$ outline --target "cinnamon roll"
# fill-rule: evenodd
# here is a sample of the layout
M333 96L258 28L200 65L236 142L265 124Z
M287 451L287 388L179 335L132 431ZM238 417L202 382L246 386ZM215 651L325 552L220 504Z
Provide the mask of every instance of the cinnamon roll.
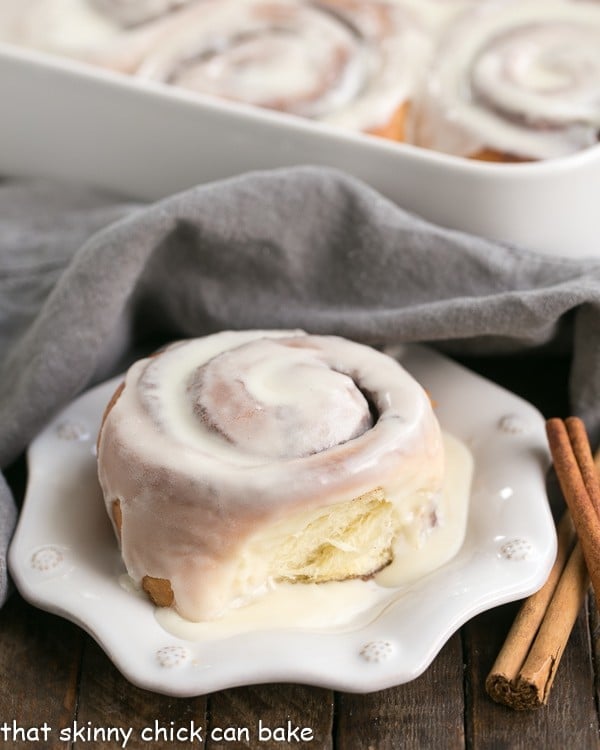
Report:
M24 0L0 3L0 40L67 56L144 79L163 82L196 93L270 109L451 154L493 161L539 160L567 155L597 143L600 126L600 3L593 0L323 0Z
M551 0L542 3L537 0L498 0L484 3L463 15L445 31L418 101L412 111L411 138L417 145L454 154L497 160L545 159L567 155L597 143L600 126L600 3L583 0Z
M192 0L20 0L16 2L0 2L0 41L72 58L88 63L131 74L141 62L145 53L165 33L177 10L189 4Z
M319 3L293 0L204 0L190 7L148 53L137 71L139 76L172 84L192 91L302 116L360 131L370 132L399 140L404 136L404 118L428 44L426 36L407 10L386 2L353 0L324 0Z
M392 562L397 544L421 545L442 521L440 498L444 472L444 451L440 430L427 394L395 360L371 348L336 337L310 335L297 331L224 332L172 345L156 356L134 363L106 410L98 441L99 480L129 574L159 606L174 606L183 617L197 621L219 617L230 608L246 603L277 582L318 583L372 575Z

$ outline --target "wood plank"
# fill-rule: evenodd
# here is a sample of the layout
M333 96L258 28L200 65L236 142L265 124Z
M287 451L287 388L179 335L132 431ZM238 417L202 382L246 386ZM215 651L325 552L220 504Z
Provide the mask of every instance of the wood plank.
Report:
M412 682L382 691L363 695L344 693L339 694L336 707L336 750L398 750L422 750L426 748L462 749L465 745L464 730L463 656L460 635L455 633L425 673Z
M484 682L518 609L518 604L511 604L487 612L474 619L464 629L468 679L467 718L467 746L473 750L497 750L502 747L516 750L543 747L547 750L563 750L568 747L592 749L600 747L598 719L594 700L593 677L587 616L587 609L582 610L563 655L547 705L531 711L515 711L495 703L485 694Z
M79 704L77 715L78 727L103 728L113 727L126 733L131 730L126 750L135 750L151 747L155 750L167 750L191 748L200 749L205 747L204 731L200 742L196 739L188 739L191 732L199 727L206 728L206 697L185 699L160 695L134 686L121 675L98 645L91 638L86 637L82 663ZM91 745L76 741L75 750L84 750ZM176 731L182 732L181 740L177 739ZM117 742L106 746L119 747Z
M218 729L235 728L242 731L236 742L219 741L217 737L208 740L206 750L222 750L226 748L272 750L295 747L308 747L320 750L328 750L333 747L332 734L334 707L334 697L332 691L293 684L268 684L229 689L214 694L209 697L210 733ZM287 731L298 727L296 734L290 738ZM264 734L259 735L261 727ZM267 729L273 733L270 737ZM302 727L306 733L301 734Z
M45 723L49 728L46 741L41 742L44 736L40 734L40 747L64 750L69 746L59 739L59 730L71 722L75 713L83 634L75 625L60 618L37 609L26 602L15 592L0 612L0 710L0 728L5 722L12 731L7 736L0 732L0 742L3 748L31 746L20 742L20 733L14 734L12 729L42 727ZM34 741L34 734L29 734L30 740Z
M595 667L594 674L594 692L596 705L600 707L600 613L598 610L598 603L593 591L590 587L589 600L589 616L590 638L590 646L593 663Z

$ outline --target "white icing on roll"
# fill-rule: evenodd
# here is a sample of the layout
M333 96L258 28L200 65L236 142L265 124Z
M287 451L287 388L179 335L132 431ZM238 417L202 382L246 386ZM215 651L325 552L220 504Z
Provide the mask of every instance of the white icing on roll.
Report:
M196 91L298 114L314 116L336 104L336 99L354 96L362 84L360 73L362 66L356 59L364 53L351 29L337 22L330 16L310 6L291 2L233 2L229 0L209 0L197 7L197 19L187 18L147 56L138 73L142 76L153 78Z
M131 74L139 64L149 47L156 42L166 31L175 14L171 13L156 15L150 12L150 7L140 0L139 4L127 3L116 12L117 4L108 0L93 2L89 0L20 0L16 2L0 3L0 41L36 49ZM137 27L130 29L125 21L125 14L132 16L135 11ZM113 12L109 12L109 7L114 5Z
M198 92L322 120L358 130L366 130L384 127L397 110L409 99L429 44L424 32L404 9L381 2L361 2L357 0L332 0L312 3L289 0L205 0L179 16L179 21L146 57L138 72L140 76L160 80Z
M112 43L120 31L117 25L87 2L80 0L20 0L16 2L5 1L0 6L0 40L61 54L77 56L84 56L90 51Z
M187 395L195 415L206 419L211 428L247 453L272 458L292 458L311 455L359 436L372 426L372 419L366 398L349 376L330 368L316 352L302 348L295 348L271 338L252 342L222 353L198 369L188 380ZM148 371L160 365L160 361L148 367ZM322 419L315 419L315 414L327 415ZM231 373L243 373L237 377L231 378Z
M192 1L190 0L88 0L89 3L110 19L124 27L131 27L160 17Z
M594 2L563 0L504 0L486 3L464 15L445 32L414 114L414 141L419 145L461 155L471 155L484 148L519 157L543 159L565 155L597 143L600 126L600 4Z
M387 0L390 4L394 4L406 9L425 26L430 34L438 35L460 14L468 9L480 4L485 0Z
M376 134L456 155L543 159L567 155L597 143L600 123L600 3L590 0L309 0L25 0L6 2L0 4L0 40L72 57L104 67L178 86L193 92L311 118L348 129Z
M107 414L99 440L99 478L110 513L116 499L122 515L121 546L127 571L139 583L146 575L170 581L178 611L192 621L218 616L233 602L243 600L265 585L263 551L272 547L293 520L377 490L390 506L398 523L418 523L417 534L423 530L422 523L434 511L444 476L444 453L439 428L426 393L395 360L370 348L335 337L311 336L300 332L226 332L174 345L156 357L137 362L127 373L124 389Z

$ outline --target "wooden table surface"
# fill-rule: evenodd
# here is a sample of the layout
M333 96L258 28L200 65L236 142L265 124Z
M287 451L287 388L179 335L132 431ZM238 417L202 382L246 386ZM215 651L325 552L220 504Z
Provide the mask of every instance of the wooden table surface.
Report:
M580 614L560 664L548 706L529 712L516 712L492 702L485 693L484 681L516 612L518 603L499 607L478 616L453 635L423 676L408 684L365 695L344 693L296 684L272 684L234 688L191 699L177 699L147 692L126 682L95 642L76 625L32 607L15 592L0 614L0 748L22 747L59 748L119 748L123 741L88 741L88 731L112 727L129 736L126 747L186 748L335 748L340 750L500 748L599 749L598 676L594 667L600 657L600 621L591 594ZM546 416L566 416L566 360L561 357L528 357L462 359L464 363L534 402ZM258 736L259 722L269 728L306 728L304 741L292 732L289 739L261 740ZM169 733L202 727L201 740L179 741ZM162 727L162 737L151 743L141 740L144 728ZM23 481L22 461L8 475L18 493ZM69 740L60 730L79 731L79 736Z

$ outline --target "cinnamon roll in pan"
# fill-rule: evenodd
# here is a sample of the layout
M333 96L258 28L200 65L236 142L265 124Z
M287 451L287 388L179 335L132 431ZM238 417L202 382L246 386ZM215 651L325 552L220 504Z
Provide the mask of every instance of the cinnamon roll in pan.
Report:
M0 7L0 40L67 56L124 73L173 85L196 93L281 111L402 141L406 108L431 43L411 9L381 0L324 0L315 3L304 0L115 0L26 0L22 3Z
M600 4L589 0L551 0L542 3L535 0L494 0L483 3L462 15L444 31L416 103L411 110L410 139L418 145L443 152L495 161L537 160L565 156L597 143L600 125Z
M316 336L297 331L244 331L222 333L174 344L156 356L134 364L106 410L98 441L99 479L128 573L158 606L174 606L183 617L197 621L219 617L230 608L246 603L277 582L319 583L371 576L390 563L401 544L419 548L443 521L442 485L446 466L440 429L426 392L394 359L369 347L331 336Z
M23 46L66 57L129 74L134 73L147 51L167 30L176 10L185 6L193 0L129 0L123 3L116 0L20 0L16 3L9 0L0 0L0 41Z
M600 127L600 4L595 0L327 0L24 0L18 3L0 0L0 40L67 56L150 81L157 81L201 95L266 108L459 156L488 161L531 161L564 156L596 144Z
M203 0L179 14L165 35L150 49L136 72L138 76L168 83L196 92L298 115L359 131L374 133L398 140L403 140L405 114L430 43L423 29L402 6L379 1L349 0L323 0L319 2L301 2L289 0Z

